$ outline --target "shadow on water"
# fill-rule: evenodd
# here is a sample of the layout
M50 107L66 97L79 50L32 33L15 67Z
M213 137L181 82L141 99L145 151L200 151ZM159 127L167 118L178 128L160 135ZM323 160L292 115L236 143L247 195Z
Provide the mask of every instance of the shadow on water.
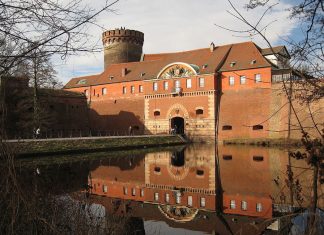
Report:
M312 199L310 184L313 175L304 162L288 158L287 151L278 149L241 146L220 146L215 150L215 145L193 144L186 147L125 151L33 159L24 159L16 161L15 171L16 179L13 183L20 192L7 193L1 204L1 209L17 209L19 226L15 224L15 233L34 234L57 234L184 234L306 234L308 213L307 207ZM287 183L289 178L286 173L288 163L294 174L294 181L298 180L300 187L292 192ZM318 222L313 234L319 234L323 229L323 212L319 209L316 217ZM324 208L323 189L320 185L319 208ZM8 206L14 200L19 201L19 207ZM2 226L2 233L8 233L8 227ZM6 210L8 215L14 211ZM6 178L2 171L2 180Z

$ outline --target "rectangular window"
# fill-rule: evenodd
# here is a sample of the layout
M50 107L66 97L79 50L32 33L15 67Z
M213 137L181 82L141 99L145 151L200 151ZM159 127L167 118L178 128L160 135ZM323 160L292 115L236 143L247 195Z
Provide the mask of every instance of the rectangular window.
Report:
M143 85L139 85L139 92L142 93L143 93Z
M204 78L200 77L202 78L199 78L199 87L204 87L205 86L205 82Z
M192 206L192 196L188 196L188 206Z
M127 187L124 187L123 189L124 195L127 195L128 194L128 190Z
M246 76L240 76L240 84L246 84Z
M158 83L157 82L153 82L153 91L157 91L158 89Z
M134 188L132 188L132 196L135 196L136 194L136 189Z
M166 193L165 196L165 202L169 203L170 199L170 197L168 193Z
M102 95L106 95L107 93L107 88L102 88Z
M164 90L168 90L168 81L164 81L163 86L164 84Z
M156 191L154 194L154 200L157 201L159 200L159 195Z
M106 193L108 192L108 186L107 185L103 185L103 192Z
M126 94L127 90L126 86L124 86L123 89L123 94Z
M176 203L179 204L181 203L181 194L182 193L178 192L176 194Z
M141 189L140 194L141 197L144 197L144 189Z
M135 93L135 86L131 86L131 93Z
M186 82L186 86L187 88L191 88L192 86L192 84L191 79L187 79Z
M176 80L175 82L175 86L176 88L180 88L180 80Z
M241 209L243 210L247 210L247 202L246 201L242 201L241 204Z
M257 83L261 82L261 74L255 74L255 82Z
M95 96L96 92L95 93L95 88L93 91L93 95Z
M256 210L257 212L261 212L262 210L262 204L261 203L257 203L256 206Z
M235 80L234 76L230 76L229 79L229 85L232 86L235 84Z
M235 209L236 207L235 200L230 200L230 209Z
M88 96L89 95L89 91L87 90L88 89L84 90L85 95Z
M205 198L201 197L203 198L200 198L200 205L201 207L205 207L206 203L206 202Z

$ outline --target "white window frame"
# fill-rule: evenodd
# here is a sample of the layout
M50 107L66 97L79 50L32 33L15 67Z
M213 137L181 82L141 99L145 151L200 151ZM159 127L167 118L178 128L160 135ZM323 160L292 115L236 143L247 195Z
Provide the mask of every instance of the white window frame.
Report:
M199 80L199 86L200 88L205 87L205 78L204 77L200 77Z
M164 90L168 90L169 86L169 85L168 81L164 81L163 84Z
M263 207L262 209L262 203L257 203L256 206L256 211L258 212L262 212Z
M180 80L175 80L175 88L180 88L181 87L181 83Z
M242 85L246 84L246 77L247 76L243 75L241 76L240 77L240 84Z
M178 192L176 194L176 204L180 204L181 202L181 194L182 193Z
M123 188L124 195L127 195L128 193L128 188L126 187Z
M144 92L143 85L139 85L139 93L143 93Z
M247 201L241 201L241 209L245 211L247 210L248 205Z
M236 209L236 204L235 200L230 200L230 209Z
M103 192L106 193L108 192L108 186L107 185L103 185Z
M188 206L192 206L193 205L193 201L192 198L193 200L192 196L188 196L187 202Z
M229 86L234 86L235 84L235 77L233 76L229 76Z
M107 93L107 88L105 87L103 88L102 89L102 95L106 95Z
M158 91L158 83L157 82L153 82L153 91Z
M191 80L190 78L186 80L186 87L188 88L192 88L192 78Z
M200 200L200 205L201 207L205 207L206 205L206 199L203 197L201 197Z
M143 187L140 191L140 196L143 197L144 197L144 191Z
M159 199L159 194L160 193L156 192L154 194L154 201L158 201Z
M87 89L85 89L84 92L86 96L89 96L89 90Z
M262 82L261 74L255 74L255 83L259 83Z
M166 193L165 196L165 202L168 203L170 202L170 197L169 193Z
M135 86L132 85L131 88L131 93L135 93Z
M127 88L128 87L124 86L123 87L122 93L125 94L127 93Z
M132 196L136 196L136 188L132 188Z

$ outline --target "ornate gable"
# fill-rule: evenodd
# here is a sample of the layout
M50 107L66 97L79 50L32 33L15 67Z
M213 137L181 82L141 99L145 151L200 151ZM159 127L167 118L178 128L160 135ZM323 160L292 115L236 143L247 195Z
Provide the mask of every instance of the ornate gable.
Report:
M162 79L176 78L187 77L194 76L192 75L197 75L199 72L199 68L198 66L184 63L173 63L164 67L159 73L157 77L157 78Z

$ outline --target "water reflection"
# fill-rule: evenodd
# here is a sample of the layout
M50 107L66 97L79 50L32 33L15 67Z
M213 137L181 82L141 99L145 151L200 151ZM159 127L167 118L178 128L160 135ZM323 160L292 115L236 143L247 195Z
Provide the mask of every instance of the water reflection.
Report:
M292 167L294 176L302 190L298 190L288 187L287 176L288 155L287 151L277 149L233 146L219 146L217 157L215 146L211 145L192 145L179 152L155 152L129 159L125 158L103 163L89 172L89 181L91 200L104 206L108 214L143 218L146 225L158 224L164 229L163 223L169 224L164 232L168 231L172 228L179 228L207 233L229 234L239 232L243 234L254 234L270 225L273 217L297 210L308 204L311 198L311 172L303 161L292 161ZM320 197L319 205L323 208L323 198Z

